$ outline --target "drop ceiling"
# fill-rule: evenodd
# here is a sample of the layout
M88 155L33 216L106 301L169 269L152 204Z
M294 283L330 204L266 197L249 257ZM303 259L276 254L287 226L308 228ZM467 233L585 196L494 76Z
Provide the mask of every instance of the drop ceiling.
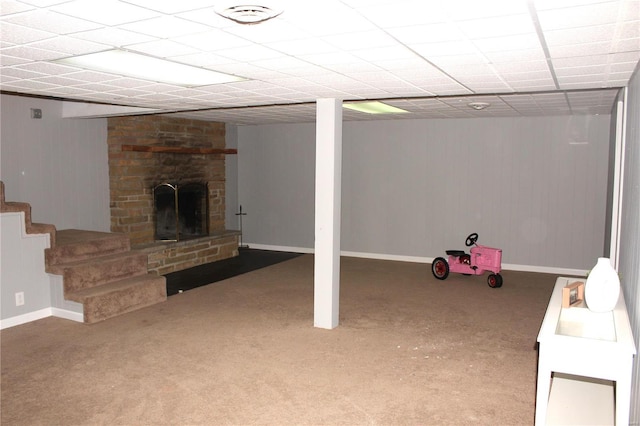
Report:
M636 0L483 0L282 0L283 14L257 25L241 25L215 13L216 0L23 0L0 0L0 89L5 93L128 107L127 114L134 107L199 119L221 121L239 125L315 121L315 101L320 98L335 98L347 101L380 100L406 110L408 114L378 116L344 110L344 120L527 116L569 114L609 114L619 88L626 86L640 59L640 2ZM195 87L184 87L53 63L61 58L109 50L113 47L243 77L243 81ZM467 105L473 102L488 102L490 107L477 111Z

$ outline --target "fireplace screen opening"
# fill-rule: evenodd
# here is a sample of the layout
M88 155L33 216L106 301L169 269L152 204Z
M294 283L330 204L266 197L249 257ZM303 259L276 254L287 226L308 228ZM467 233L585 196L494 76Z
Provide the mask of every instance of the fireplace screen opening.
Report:
M196 238L208 235L208 188L206 183L189 183L180 185L167 183L163 183L154 187L153 193L155 216L155 240L178 241Z

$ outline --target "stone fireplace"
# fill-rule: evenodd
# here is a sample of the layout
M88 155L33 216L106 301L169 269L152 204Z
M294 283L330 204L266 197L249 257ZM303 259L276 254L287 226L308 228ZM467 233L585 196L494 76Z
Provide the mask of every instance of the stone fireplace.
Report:
M225 150L225 124L221 123L157 116L128 116L108 118L108 135L110 191L111 231L128 234L133 248L146 250L149 254L149 269L163 274L218 260L236 256L238 252L238 232L225 230L225 155L235 154L235 150ZM163 183L168 183L178 188L188 187L195 182L202 184L207 196L196 201L191 196L190 203L207 203L198 207L198 215L204 215L197 235L190 235L191 238L173 238L158 242L155 213L154 188Z

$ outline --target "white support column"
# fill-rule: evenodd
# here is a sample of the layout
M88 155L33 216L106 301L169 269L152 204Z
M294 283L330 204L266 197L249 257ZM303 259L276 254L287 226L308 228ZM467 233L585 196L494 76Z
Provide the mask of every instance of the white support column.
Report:
M342 145L342 101L335 99L317 99L316 135L315 207L315 252L314 275L314 326L319 328L332 329L338 326L339 320L340 258L341 181Z

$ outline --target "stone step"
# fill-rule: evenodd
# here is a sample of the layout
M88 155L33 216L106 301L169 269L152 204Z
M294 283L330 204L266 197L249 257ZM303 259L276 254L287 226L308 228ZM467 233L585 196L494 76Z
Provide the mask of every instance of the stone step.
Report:
M166 301L166 284L165 277L152 274L145 274L89 288L65 293L65 298L83 304L84 323L94 323L126 313Z
M45 256L46 262L49 266L85 260L94 258L94 257L126 252L130 250L130 243L129 238L124 234L70 229L56 231L56 243L55 247L45 250Z
M148 273L147 266L147 254L139 251L128 251L130 252L118 253L105 256L101 256L81 261L58 264L48 266L47 272L63 276L64 288L65 293L102 285L109 282L121 280L130 277L143 275Z

